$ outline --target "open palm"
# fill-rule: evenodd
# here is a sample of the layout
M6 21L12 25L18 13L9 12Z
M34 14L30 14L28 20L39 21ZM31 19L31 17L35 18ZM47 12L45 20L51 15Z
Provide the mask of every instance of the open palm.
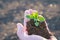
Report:
M17 27L18 31L17 29L17 34L20 40L57 40L53 35L51 39L47 39L41 36L37 35L28 35L28 32L26 30L26 22L30 20L25 17L27 14L31 14L32 12L36 12L36 10L28 9L30 10L26 10L24 14L24 27L21 23L17 23Z

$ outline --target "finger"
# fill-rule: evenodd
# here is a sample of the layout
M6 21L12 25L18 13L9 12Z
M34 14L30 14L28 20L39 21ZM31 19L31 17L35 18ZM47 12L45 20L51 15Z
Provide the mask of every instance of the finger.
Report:
M17 23L17 31L23 30L23 25L21 23Z
M46 28L50 34L51 34L50 30L49 30L47 22L45 20Z
M32 14L33 10L31 9L29 9L30 14Z
M21 31L27 33L26 29L25 28L21 23L17 23L17 29L19 30L16 30L20 32Z
M29 15L33 13L34 12L38 12L36 10L28 9L30 10L26 10L24 14L24 26L26 26L26 22L30 20L26 18L26 15Z
M25 16L30 14L29 11L30 10L26 10L24 14L24 26L26 26L26 22L30 19L25 18L27 17Z
M26 22L30 20L29 19L25 17L27 16L25 15L30 15L32 13L32 9L28 9L30 10L26 10L24 14L24 26L26 26Z
M23 25L21 23L17 23L17 35L19 38L20 39L24 37Z

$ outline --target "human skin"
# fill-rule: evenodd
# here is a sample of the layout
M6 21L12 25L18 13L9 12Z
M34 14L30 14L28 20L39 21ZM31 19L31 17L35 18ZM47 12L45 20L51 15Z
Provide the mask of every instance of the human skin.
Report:
M51 37L50 39L47 39L41 36L35 35L28 35L28 32L26 30L26 22L30 20L25 17L27 14L31 14L32 12L36 12L36 10L28 9L30 10L26 10L24 14L24 25L20 24L22 23L17 23L17 27L18 31L17 29L17 34L19 38L19 39L24 40L57 40L56 37L52 36ZM48 27L47 27L46 27L49 32L50 33L51 33ZM48 25L47 24L45 20L46 26Z

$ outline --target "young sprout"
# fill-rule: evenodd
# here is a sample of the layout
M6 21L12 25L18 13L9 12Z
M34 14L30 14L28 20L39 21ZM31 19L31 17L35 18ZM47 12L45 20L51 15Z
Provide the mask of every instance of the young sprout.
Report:
M33 12L32 14L28 15L25 16L29 19L33 19L35 23L35 26L39 26L39 22L44 22L45 20L45 19L42 15L38 15L38 12Z
M38 21L43 22L45 21L45 18L41 15L39 15L38 20Z

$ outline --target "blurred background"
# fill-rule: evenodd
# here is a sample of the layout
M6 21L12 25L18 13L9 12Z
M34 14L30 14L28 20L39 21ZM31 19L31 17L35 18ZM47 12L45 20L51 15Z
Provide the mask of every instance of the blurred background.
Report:
M59 40L60 40L60 0L0 0L0 40L19 40L16 34L17 26L16 28L16 23L21 22L23 24L24 15L24 11L31 8L32 9L34 9L40 12L38 13L42 15L46 18L46 20L50 29L57 38Z

